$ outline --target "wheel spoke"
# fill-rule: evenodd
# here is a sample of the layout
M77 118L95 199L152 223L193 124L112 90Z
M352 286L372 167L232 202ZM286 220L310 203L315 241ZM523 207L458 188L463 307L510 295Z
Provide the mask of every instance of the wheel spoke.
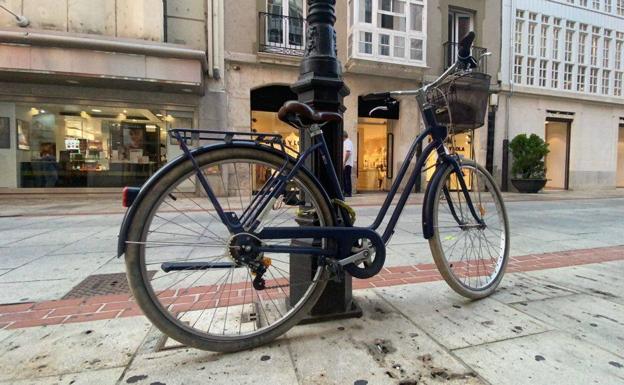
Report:
M211 187L220 205L236 215L238 219L256 216L260 227L282 227L295 225L299 211L296 205L305 197L305 205L318 215L330 211L317 188L304 181L302 172L287 181L277 177L287 165L283 161L269 162L264 152L258 151L257 159L241 157L234 151L219 157L204 157L219 160L198 162L202 174L187 169L176 178L166 178L172 185L157 189L161 195L152 197L153 207L138 221L143 226L138 239L127 239L134 252L138 252L141 269L157 272L142 279L147 291L154 293L148 300L161 303L157 307L162 314L170 313L176 327L189 331L198 338L192 341L219 341L224 344L245 340L260 341L256 338L274 327L286 326L286 319L303 316L303 307L325 283L324 267L319 265L311 279L292 275L291 263L313 263L314 259L308 259L270 252L258 253L253 246L283 245L293 241L285 239L261 241L255 233L231 234L226 226L216 214L214 199L208 199L197 178L203 175ZM277 182L287 187L277 201L259 216L258 206L273 194ZM165 263L184 263L190 266L179 266L180 270L162 271L159 266ZM330 224L330 218L321 217L317 220L323 225ZM264 191L258 191L255 186L264 186ZM325 240L318 240L326 247ZM265 284L263 289L257 283Z
M467 185L471 189L468 194L478 216L485 226L481 227L468 208L467 200L462 191L456 174L449 169L443 184L450 191L454 180L457 185L455 190L445 196L441 187L438 187L438 196L434 218L435 241L438 245L437 251L433 249L436 258L441 258L446 262L441 265L449 270L449 284L461 294L484 290L493 291L492 285L499 282L503 260L508 254L507 246L501 247L503 241L507 235L503 205L490 178L479 168L468 162L462 162L462 169ZM467 225L461 227L455 220L451 207L455 208L455 215Z

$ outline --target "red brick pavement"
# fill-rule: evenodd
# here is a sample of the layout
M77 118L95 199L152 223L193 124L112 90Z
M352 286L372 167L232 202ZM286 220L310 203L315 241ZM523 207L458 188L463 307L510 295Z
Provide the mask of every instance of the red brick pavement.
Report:
M108 295L78 299L60 300L18 304L0 305L0 329L15 329L39 326L138 316L143 314L130 295ZM585 249L511 257L507 269L508 273L531 271L619 260L624 260L624 246ZM245 303L251 298L252 290L243 283L230 284L225 290L219 289L219 299L213 298L218 288L214 286L196 287L189 289L168 290L159 294L162 304L173 304L172 308L177 311L186 311L192 308L198 309ZM353 288L357 290L361 289L411 284L442 280L434 263L405 266L396 266L384 268L381 273L370 279L353 281ZM286 295L281 289L269 289L262 292L270 300Z

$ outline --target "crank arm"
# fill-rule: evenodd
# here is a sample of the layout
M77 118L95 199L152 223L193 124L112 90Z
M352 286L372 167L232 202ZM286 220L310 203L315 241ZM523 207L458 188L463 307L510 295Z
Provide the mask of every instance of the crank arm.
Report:
M231 262L166 262L161 264L161 269L165 272L175 271L194 270L224 269L229 268L234 268L238 267L235 263Z
M351 263L357 264L369 258L369 254L368 250L363 250L349 257L342 259L336 262L341 266L344 266Z

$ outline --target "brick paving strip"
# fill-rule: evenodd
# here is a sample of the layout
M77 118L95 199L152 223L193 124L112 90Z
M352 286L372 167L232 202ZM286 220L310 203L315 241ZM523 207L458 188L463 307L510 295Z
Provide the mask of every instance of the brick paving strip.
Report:
M31 303L0 305L0 329L12 329L109 319L142 315L141 310L129 294L123 294ZM511 257L507 269L508 273L531 271L620 260L624 260L624 245L611 247L573 250ZM386 267L377 276L366 280L354 280L353 289L362 289L437 281L442 279L434 264L420 264L416 265ZM159 294L162 304L172 304L176 311L186 311L199 305L214 307L218 303L213 297L218 288L205 286L188 289L169 290ZM235 305L245 303L245 299L250 299L250 290L245 283L236 283L228 287L226 299L219 296L219 303L224 300L224 305ZM268 289L267 295L279 296L279 289Z

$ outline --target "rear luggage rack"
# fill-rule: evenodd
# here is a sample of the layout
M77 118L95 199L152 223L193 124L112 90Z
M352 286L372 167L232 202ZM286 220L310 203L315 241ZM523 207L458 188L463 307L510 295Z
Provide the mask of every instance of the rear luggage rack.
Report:
M205 142L223 142L229 145L235 141L253 142L258 145L263 145L279 149L285 152L286 148L292 153L298 153L298 151L286 145L283 138L280 134L249 132L219 131L209 130L202 130L179 128L169 130L170 137L178 141L180 145L187 147L199 147L210 143Z

